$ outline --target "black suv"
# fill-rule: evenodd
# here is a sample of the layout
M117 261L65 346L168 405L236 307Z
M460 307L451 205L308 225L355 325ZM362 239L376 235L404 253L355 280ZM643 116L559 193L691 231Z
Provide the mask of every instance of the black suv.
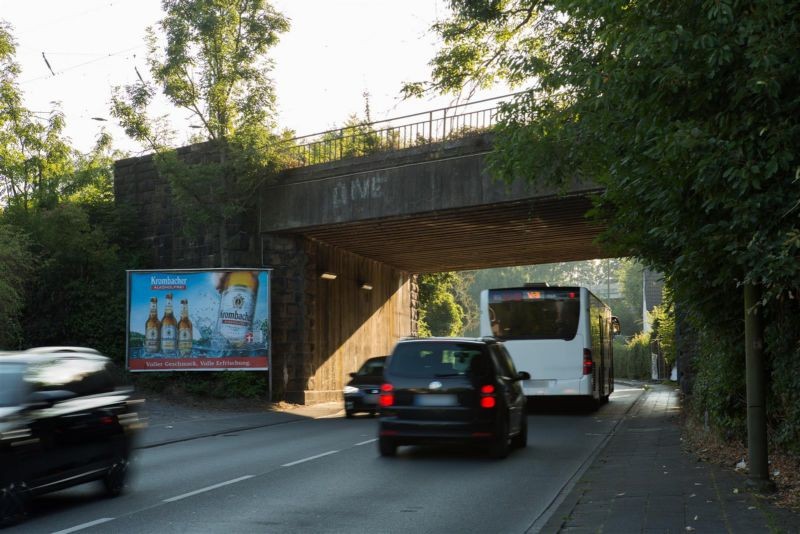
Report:
M108 495L116 496L123 490L134 433L142 424L137 412L138 400L133 398L133 389L120 382L121 373L108 358L91 349L72 347L33 348L30 352L0 353L0 525L12 523L24 515L27 501L31 497L93 480L102 480Z
M352 418L355 413L366 412L373 416L378 410L378 401L381 385L383 381L383 369L387 356L379 356L370 358L364 362L357 372L350 372L351 379L345 386L343 392L346 418Z
M481 338L424 338L408 339L398 342L385 367L380 399L379 449L382 456L394 456L399 445L455 441L485 444L494 458L505 458L512 446L523 447L527 446L527 424L526 401L520 382L531 378L527 372L517 372L510 356L501 342L489 337Z

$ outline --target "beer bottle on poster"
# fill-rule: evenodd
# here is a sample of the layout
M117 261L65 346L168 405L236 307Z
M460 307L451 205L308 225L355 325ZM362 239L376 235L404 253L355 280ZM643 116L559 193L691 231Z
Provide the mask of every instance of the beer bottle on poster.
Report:
M177 322L174 316L172 294L168 293L166 297L165 313L161 323L161 351L164 355L175 356L177 349Z
M220 288L221 296L217 328L218 333L226 339L229 344L237 348L252 340L252 324L259 284L256 272L248 271L232 271L226 275Z
M146 322L145 329L145 335L144 348L147 353L154 353L158 352L160 344L160 336L161 324L158 318L157 303L157 298L153 296L150 300L150 307L149 316Z
M178 324L178 351L181 357L185 357L190 356L192 352L193 334L193 329L188 310L188 299L181 299L181 318Z

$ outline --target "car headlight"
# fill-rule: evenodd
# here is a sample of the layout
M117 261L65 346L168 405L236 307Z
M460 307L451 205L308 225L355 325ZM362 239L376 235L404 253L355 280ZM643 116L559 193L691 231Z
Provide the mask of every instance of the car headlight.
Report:
M344 391L343 389L344 394L351 394L358 393L359 389L357 387L349 386L349 385L344 387Z

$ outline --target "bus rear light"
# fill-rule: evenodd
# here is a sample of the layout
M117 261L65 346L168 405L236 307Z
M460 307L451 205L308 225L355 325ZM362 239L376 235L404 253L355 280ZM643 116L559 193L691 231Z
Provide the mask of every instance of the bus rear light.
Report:
M379 399L379 405L382 407L391 407L394 403L394 399L393 388L392 384L388 383L383 383L381 386L381 391Z
M590 349L586 348L583 351L583 375L591 375L593 372L593 367L592 354Z

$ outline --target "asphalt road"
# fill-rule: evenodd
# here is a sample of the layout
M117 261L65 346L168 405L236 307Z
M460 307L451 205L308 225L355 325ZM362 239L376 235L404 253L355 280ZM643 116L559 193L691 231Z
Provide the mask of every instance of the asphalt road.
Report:
M491 460L481 449L401 447L396 458L381 458L377 451L376 420L368 417L311 419L224 435L195 439L138 451L134 459L134 472L128 493L116 499L102 498L99 485L89 484L36 499L29 520L8 530L15 532L76 532L155 533L348 532L414 533L439 532L536 532L555 509L562 495L613 431L617 423L642 391L618 385L610 403L595 412L535 406L529 415L529 447L513 451L506 460Z

